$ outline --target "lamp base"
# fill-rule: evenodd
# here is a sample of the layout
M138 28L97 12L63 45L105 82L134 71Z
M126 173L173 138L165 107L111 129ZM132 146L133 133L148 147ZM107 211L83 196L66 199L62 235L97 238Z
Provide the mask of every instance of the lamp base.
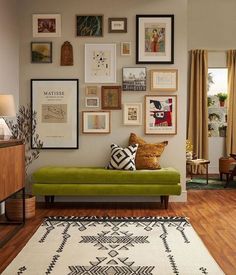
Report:
M4 119L2 118L0 118L0 140L9 140L11 138L12 134Z

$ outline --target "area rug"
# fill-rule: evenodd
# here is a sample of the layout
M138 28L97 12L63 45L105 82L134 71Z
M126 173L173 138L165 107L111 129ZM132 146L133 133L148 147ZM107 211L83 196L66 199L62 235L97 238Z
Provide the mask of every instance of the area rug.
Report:
M43 223L27 244L19 254L2 274L5 275L20 274L41 275L45 274L92 275L157 275L180 274L187 275L208 274L217 275L224 274L207 250L198 236L186 218L178 217L142 217L138 218L134 217L130 218L106 217L102 218L94 217L49 217Z
M194 190L219 190L223 189L225 190L236 189L236 181L232 181L228 184L227 188L224 188L226 180L222 181L218 178L214 177L215 178L209 178L208 182L208 186L206 183L206 178L204 177L200 177L198 178L194 178L191 180L187 180L186 185L186 189L189 190L193 189Z

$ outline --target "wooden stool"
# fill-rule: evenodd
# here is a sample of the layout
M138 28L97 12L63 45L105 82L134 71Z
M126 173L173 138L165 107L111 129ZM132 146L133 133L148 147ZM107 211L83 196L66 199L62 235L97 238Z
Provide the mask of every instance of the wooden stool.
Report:
M231 157L221 157L219 160L219 167L220 179L222 182L223 178L223 174L227 175L226 176L226 181L230 180L229 179L229 176L231 172L229 171L230 167L230 164L236 161Z

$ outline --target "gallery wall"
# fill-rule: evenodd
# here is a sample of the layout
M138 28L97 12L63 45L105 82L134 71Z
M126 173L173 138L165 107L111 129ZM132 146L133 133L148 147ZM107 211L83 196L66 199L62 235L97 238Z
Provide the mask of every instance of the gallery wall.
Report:
M118 1L110 0L72 0L68 1L62 0L44 0L38 1L22 0L19 6L20 14L20 104L26 104L30 102L30 79L39 78L79 78L79 119L80 123L79 132L79 150L42 150L39 159L34 162L29 171L30 173L39 167L47 165L100 166L104 166L108 163L111 142L123 146L127 146L129 135L133 131L146 140L153 143L168 140L169 144L166 148L161 158L161 166L166 167L173 166L181 172L181 181L183 192L181 198L173 198L182 201L186 199L185 182L185 148L187 80L187 0L148 0L122 0ZM179 79L178 91L167 94L177 95L178 99L177 126L177 135L144 135L144 126L123 126L122 110L111 111L112 118L111 125L111 133L102 135L94 134L82 134L81 127L81 111L90 110L85 108L84 57L84 43L117 43L117 82L112 85L122 85L122 67L148 67L147 92L122 92L122 103L135 102L144 103L144 95L158 94L150 91L150 69L170 68L178 69ZM174 64L168 65L155 64L151 65L137 65L135 61L136 41L136 14L174 14L175 18L174 51L175 55ZM32 15L37 13L60 13L62 18L62 36L57 38L32 38ZM104 14L104 36L100 38L82 38L76 37L75 16L81 14ZM30 43L33 41L53 41L53 64L31 64ZM119 34L108 33L108 17L128 17L128 32ZM60 66L60 50L62 43L68 40L72 43L74 54L74 66ZM122 42L130 41L132 46L132 54L129 58L120 55L120 43Z

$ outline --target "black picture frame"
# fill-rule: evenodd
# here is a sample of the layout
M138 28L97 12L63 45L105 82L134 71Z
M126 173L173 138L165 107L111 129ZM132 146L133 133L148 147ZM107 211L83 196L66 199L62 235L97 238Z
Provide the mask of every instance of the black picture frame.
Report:
M31 42L31 63L37 64L46 63L52 63L52 42L45 42L42 41L38 42Z
M104 16L100 14L94 15L84 15L80 14L82 15L76 15L76 36L83 37L103 37L104 20Z
M79 79L31 79L31 108L32 112L36 112L36 128L35 133L31 135L31 149L37 149L34 145L34 138L38 135L40 140L44 143L42 149L79 149Z
M149 15L136 15L136 64L174 64L174 15L172 14L153 15L147 14Z

